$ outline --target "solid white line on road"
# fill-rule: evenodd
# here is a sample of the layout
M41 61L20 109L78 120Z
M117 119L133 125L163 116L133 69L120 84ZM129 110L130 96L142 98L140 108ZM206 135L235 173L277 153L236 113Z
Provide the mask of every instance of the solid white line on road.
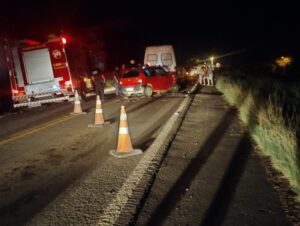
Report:
M188 108L187 107L192 99L190 97L186 97L176 111L171 117L166 124L160 133L152 144L145 152L145 154L133 172L128 178L119 191L116 196L112 201L106 208L101 215L101 218L97 224L102 226L107 225L114 225L119 217L122 213L122 211L139 183L147 171L149 167L153 160L172 130L173 126L176 122L180 116L180 114L183 110Z

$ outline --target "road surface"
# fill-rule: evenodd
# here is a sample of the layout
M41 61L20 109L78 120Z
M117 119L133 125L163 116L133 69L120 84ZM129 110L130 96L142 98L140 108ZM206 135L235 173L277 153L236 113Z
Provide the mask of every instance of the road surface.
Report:
M176 96L158 96L151 99L147 98L139 98L124 100L117 102L115 98L103 102L104 119L111 122L102 128L88 128L89 123L93 125L95 100L94 99L82 104L82 109L88 112L84 115L71 115L73 108L73 103L64 103L29 110L20 114L13 114L5 116L0 119L1 128L0 137L0 150L1 154L0 161L0 225L20 225L27 221L46 206L75 181L97 168L101 167L109 159L125 169L112 169L112 178L106 178L111 185L102 189L118 190L126 176L131 172L141 156L133 157L124 165L122 160L117 161L108 154L109 150L116 148L120 107L124 103L128 118L129 129L134 147L146 150L149 145L156 137L156 133L178 106L185 96L180 94Z
M90 101L84 104L83 108L89 112L85 115L73 116L68 113L73 110L71 104L64 104L59 108L41 108L21 114L2 118L0 123L8 128L1 132L0 185L1 225L18 225L26 223L30 225L247 225L289 225L277 196L267 178L266 173L253 149L247 133L238 119L237 112L226 104L219 93L212 87L205 87L196 93L189 96L184 94L159 96L151 99L145 98L138 98L134 100L124 100L128 116L129 126L134 147L143 149L143 154L123 159L116 159L108 154L108 150L115 149L118 130L118 119L121 102L116 103L113 98L103 104L105 119L112 123L101 128L92 129L87 127L93 120L94 103Z
M236 110L228 106L213 87L203 87L200 93L195 96L180 128L157 175L150 191L134 225L190 225L213 226L221 225L232 226L264 226L268 225L277 226L289 225L276 193L269 181L265 171L258 157L253 150L250 138L238 119Z

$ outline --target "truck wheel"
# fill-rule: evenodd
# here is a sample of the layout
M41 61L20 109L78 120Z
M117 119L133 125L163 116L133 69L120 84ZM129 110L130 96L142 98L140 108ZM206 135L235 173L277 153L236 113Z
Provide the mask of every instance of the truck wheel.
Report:
M144 95L147 97L151 97L153 93L153 91L151 87L150 86L146 86L144 90Z
M172 88L171 92L172 90L172 93L178 93L179 89L179 88L178 84L173 84Z

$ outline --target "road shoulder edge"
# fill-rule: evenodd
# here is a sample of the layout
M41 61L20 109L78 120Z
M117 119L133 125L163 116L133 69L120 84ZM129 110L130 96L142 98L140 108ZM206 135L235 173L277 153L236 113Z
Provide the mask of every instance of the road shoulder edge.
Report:
M170 145L180 127L193 99L193 96L187 95L177 110L172 115L149 148L145 152L145 154L133 172L128 178L112 201L103 212L97 225L129 225L133 223L154 181L156 175L168 151ZM197 89L197 84L191 89L190 93L193 93Z

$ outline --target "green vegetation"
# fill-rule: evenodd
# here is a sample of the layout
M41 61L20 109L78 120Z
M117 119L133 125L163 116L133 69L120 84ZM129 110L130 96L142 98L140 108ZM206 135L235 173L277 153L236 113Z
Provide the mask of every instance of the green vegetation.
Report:
M227 101L238 108L240 113L240 117L243 122L248 128L249 132L257 144L260 149L265 155L270 156L273 166L287 178L297 196L297 199L300 200L300 155L299 150L300 108L300 86L299 82L292 83L267 76L251 76L237 71L233 73L220 75L217 82L216 86L224 95Z

